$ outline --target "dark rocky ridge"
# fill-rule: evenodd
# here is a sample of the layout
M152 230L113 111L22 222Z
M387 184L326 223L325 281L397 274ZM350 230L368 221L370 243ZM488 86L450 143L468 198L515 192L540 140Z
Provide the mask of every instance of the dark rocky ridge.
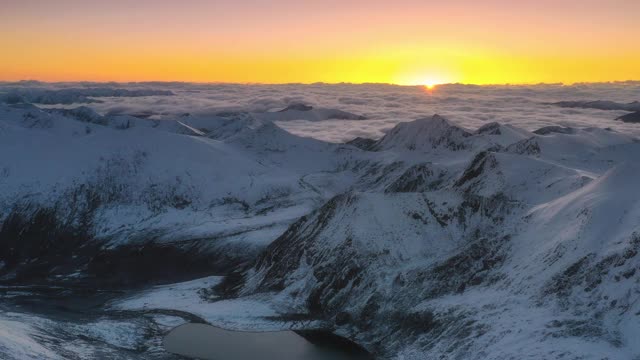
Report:
M368 151L369 150L373 147L377 140L359 137L357 137L347 142L346 143L346 144L354 146L362 150Z
M152 283L169 283L217 273L224 273L231 267L238 266L242 260L226 255L224 251L211 251L207 245L210 240L183 242L177 242L166 244L143 240L114 246L106 239L95 239L92 233L90 222L78 221L65 216L55 208L15 208L5 219L0 228L0 261L3 265L0 269L0 275L4 283L17 284L47 283L52 284L82 284L94 287L135 287ZM87 213L80 216L88 219Z
M575 133L575 128L556 126L548 126L541 128L534 131L532 132L539 135L548 135L554 133L567 134L571 134Z
M499 135L501 135L501 129L500 131L501 124L500 124L496 122L491 122L480 127L476 132L478 134Z
M446 172L437 168L433 164L427 163L415 165L406 170L403 174L388 186L384 191L388 193L401 192L423 192L435 190L439 188L443 184L446 177Z
M480 213L487 217L489 223L500 224L504 215L513 206L503 198L484 199L471 195L460 205L442 214L432 207L419 217L424 221L437 223L443 227L469 226L467 244L446 259L437 261L423 270L405 272L399 271L394 282L393 294L382 294L375 289L372 264L385 258L384 254L377 256L364 254L349 236L333 249L323 249L318 236L334 221L335 214L357 201L357 195L340 195L312 214L293 225L262 254L250 271L238 273L228 278L217 288L231 297L246 291L247 280L254 284L259 279L257 292L281 291L285 289L290 275L303 265L303 260L310 267L317 282L313 288L299 296L306 297L306 309L312 318L323 320L336 327L349 328L366 335L354 336L379 355L384 355L392 346L379 347L374 344L384 338L385 329L389 326L406 338L414 338L423 334L439 334L444 337L450 327L461 319L449 314L436 314L428 311L409 313L389 309L409 309L421 300L462 292L476 286L486 286L502 279L500 272L496 270L506 258L509 237L481 238L479 234L489 235L495 233L489 228L472 230L470 219Z
M610 101L599 100L597 101L564 101L553 103L551 104L558 106L568 108L588 108L602 110L617 110L636 111L640 111L640 102L636 101L629 103L621 103Z
M636 112L632 113L621 116L616 119L616 120L621 121L627 123L640 123L640 110Z
M313 108L313 106L308 105L301 103L295 103L297 104L292 104L281 110L278 111L280 112L284 112L292 110L297 111L311 111Z

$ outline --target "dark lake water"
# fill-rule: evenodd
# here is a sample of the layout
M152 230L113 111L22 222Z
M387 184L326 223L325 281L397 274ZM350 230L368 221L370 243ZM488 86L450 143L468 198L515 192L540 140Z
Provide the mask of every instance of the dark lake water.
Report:
M231 331L203 324L190 323L174 328L164 339L164 346L168 352L192 358L211 360L361 360L369 360L373 358L354 344L349 344L347 340L326 334L316 333L307 333L304 337L293 331L265 332L247 332Z

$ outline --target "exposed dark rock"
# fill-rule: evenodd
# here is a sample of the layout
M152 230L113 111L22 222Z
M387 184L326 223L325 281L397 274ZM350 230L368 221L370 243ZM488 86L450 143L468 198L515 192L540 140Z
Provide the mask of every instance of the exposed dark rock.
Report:
M344 325L350 322L352 319L350 314L346 312L338 312L335 317L335 324L339 326Z
M497 135L501 135L501 131L500 129L501 125L499 123L495 122L491 122L480 127L477 131L478 134Z
M294 103L296 104L292 104L281 110L278 112L283 112L292 110L295 111L309 111L313 109L313 106L308 105L301 103Z
M541 153L541 149L539 144L535 137L533 137L528 139L522 140L511 145L506 148L506 152L511 153L522 155L529 155L536 156Z
M398 310L388 315L397 331L405 332L416 334L428 333L438 325L435 319L433 312L429 311L411 312L402 311Z
M433 169L433 165L429 163L424 163L422 164L414 165L408 169L396 180L388 186L384 191L388 193L399 192L422 192L434 190L438 188L443 183L446 173L439 171Z
M311 266L314 266L314 276L320 280L319 284L313 289L308 297L307 302L309 311L313 314L323 314L328 316L340 311L349 299L348 293L362 281L363 271L363 265L359 264L360 260L351 245L351 241L347 239L342 245L338 247L335 251L345 255L330 263L326 264L321 264L322 258L315 258Z
M5 217L0 229L0 275L6 283L85 283L95 287L106 286L121 287L138 286L144 284L185 280L195 277L227 272L229 268L239 265L249 260L244 258L229 256L226 250L207 247L211 240L207 239L163 244L150 241L132 241L124 245L114 247L110 245L108 239L96 239L93 234L92 213L94 209L89 203L88 207L62 210L55 207L17 207Z
M335 348L339 349L343 352L349 354L354 360L373 360L374 358L367 350L355 343L343 337L334 334L328 331L316 330L297 330L296 333L303 337L311 343L321 347L330 348Z
M89 242L91 235L87 224L77 224L61 219L58 210L54 208L26 208L15 208L4 220L0 229L0 261L4 264L0 272L6 280L25 283L50 279L58 275L67 275L74 272L82 263L82 259L78 259L78 255L86 261L88 254L97 250L98 244Z
M351 145L366 151L371 150L373 146L376 142L376 140L372 139L365 138L359 137L357 137L352 140L346 142L346 144Z
M626 123L640 123L640 110L636 112L632 113L621 116L617 118L615 119Z
M349 200L349 195L338 195L330 200L323 206L309 215L302 217L288 228L280 237L271 243L252 265L256 270L262 274L260 283L256 291L276 291L284 289L286 276L300 266L300 262L304 253L308 247L307 242L311 241L327 224L333 216L341 203ZM246 281L248 267L241 273L236 273L232 276L228 276L216 287L227 296L237 295ZM317 221L309 224L309 217L316 217Z
M362 187L370 189L379 186L384 186L392 179L401 175L400 171L402 171L406 166L405 162L398 161L390 163L381 163L375 162L373 163L363 162L355 164L352 169L361 173L359 184Z
M554 133L567 134L571 134L575 133L575 128L556 126L547 126L534 131L532 132L539 135L548 135Z
M331 119L342 120L365 120L369 119L366 116L362 115L353 114L348 112L337 110L333 112L333 113L330 117Z
M506 258L510 237L506 236L501 238L492 240L484 238L470 244L464 248L457 254L436 265L432 268L418 274L416 281L423 283L424 293L425 298L433 298L447 294L464 292L469 287L491 284L501 279L503 275L492 270L502 264Z
M599 100L597 101L564 101L553 103L551 104L558 106L568 108L588 108L602 110L619 110L636 111L640 111L640 102L636 101L629 103L619 103L612 101L607 101Z
M555 275L552 279L545 287L541 295L541 302L548 301L551 296L559 301L560 306L568 308L570 304L570 296L576 292L594 292L599 288L601 284L608 282L621 281L624 279L629 279L636 274L636 261L632 261L637 255L640 248L640 234L634 233L630 238L627 245L624 250L605 257L598 260L595 254L588 254L569 266L561 272Z
M145 284L164 283L173 283L216 273L220 274L226 272L228 268L238 264L229 259L225 260L207 253L200 250L197 244L165 244L150 242L143 244L136 244L120 246L115 248L102 247L94 256L89 259L87 266L88 281L94 284L99 284L103 286L124 287L133 287Z
M461 187L477 178L486 171L490 171L497 168L498 164L496 159L492 152L484 151L477 154L466 169L460 178L456 181L455 186L457 187Z

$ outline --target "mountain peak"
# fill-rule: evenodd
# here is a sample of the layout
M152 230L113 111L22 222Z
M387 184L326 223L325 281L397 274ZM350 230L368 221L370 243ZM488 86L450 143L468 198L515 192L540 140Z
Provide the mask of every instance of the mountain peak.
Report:
M279 111L280 112L284 112L292 110L297 111L309 111L313 110L313 106L307 105L303 103L294 103Z
M454 125L442 116L436 114L431 117L423 118L410 122L400 123L393 128L372 147L376 150L402 149L422 151L439 148L446 148L452 150L460 150L468 147L464 140L472 135L472 134L466 130Z

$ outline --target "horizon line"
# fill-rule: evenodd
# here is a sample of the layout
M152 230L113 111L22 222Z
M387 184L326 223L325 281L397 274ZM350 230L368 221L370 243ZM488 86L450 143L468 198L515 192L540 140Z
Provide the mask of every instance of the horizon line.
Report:
M273 86L296 85L384 85L404 87L434 87L455 85L462 86L541 86L545 85L566 86L572 86L584 84L610 84L633 83L640 83L640 79L601 81L556 82L533 82L511 83L490 83L482 84L474 83L454 82L431 84L404 84L385 82L324 82L320 81L312 82L291 82L279 83L257 82L236 82L214 81L193 81L171 80L120 81L114 81L74 80L52 81L33 79L9 80L0 80L0 84L38 83L47 84L70 84L75 83L80 84L84 83L103 84L108 84L112 83L119 84L138 84L157 83L174 84L225 85L254 85Z

